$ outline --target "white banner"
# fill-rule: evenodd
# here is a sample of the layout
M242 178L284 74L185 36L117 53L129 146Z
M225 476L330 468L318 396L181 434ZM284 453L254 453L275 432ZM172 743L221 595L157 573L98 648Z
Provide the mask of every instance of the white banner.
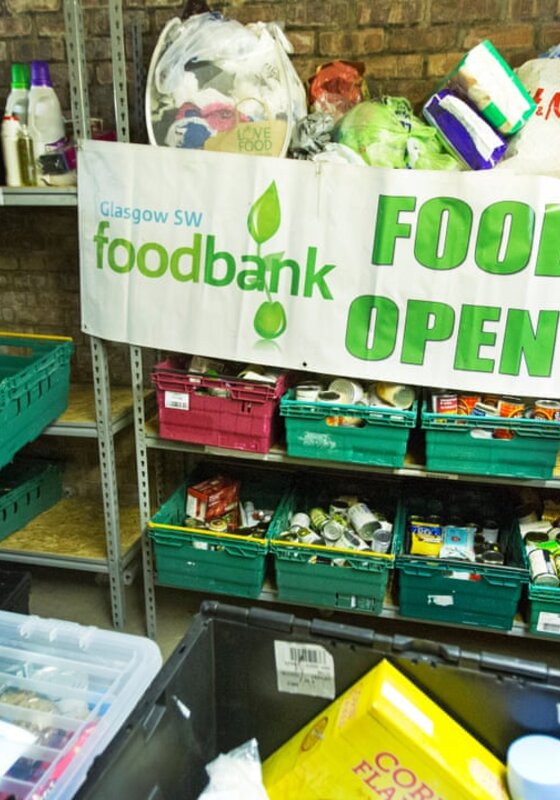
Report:
M452 173L377 169L103 142L84 141L79 154L79 200L82 311L83 331L101 338L167 350L353 377L539 397L560 398L560 179L520 176L503 171Z

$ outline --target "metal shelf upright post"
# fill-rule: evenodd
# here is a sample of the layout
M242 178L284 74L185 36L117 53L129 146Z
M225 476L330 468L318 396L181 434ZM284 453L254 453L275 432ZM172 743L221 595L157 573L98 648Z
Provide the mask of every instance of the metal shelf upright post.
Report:
M115 628L122 629L125 623L125 591L124 568L120 542L120 524L114 441L111 419L111 401L109 368L106 343L102 340L92 336L90 342L98 435L98 444L104 512L107 555L113 623ZM87 89L84 27L81 0L65 0L64 9L67 32L69 77L73 119L77 138L90 137L89 100ZM128 119L122 13L121 0L109 0L112 62L114 81L114 100L117 135L119 140L128 141Z

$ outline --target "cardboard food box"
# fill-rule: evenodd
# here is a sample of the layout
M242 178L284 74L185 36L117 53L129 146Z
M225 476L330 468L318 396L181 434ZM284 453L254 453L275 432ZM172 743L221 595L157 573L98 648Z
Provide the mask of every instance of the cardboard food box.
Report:
M267 759L263 766L264 783L271 800L362 800L376 798L387 800L507 800L505 766L489 751L389 662L383 660Z
M188 488L186 500L186 515L202 521L206 521L223 516L237 507L238 502L240 481L219 475Z

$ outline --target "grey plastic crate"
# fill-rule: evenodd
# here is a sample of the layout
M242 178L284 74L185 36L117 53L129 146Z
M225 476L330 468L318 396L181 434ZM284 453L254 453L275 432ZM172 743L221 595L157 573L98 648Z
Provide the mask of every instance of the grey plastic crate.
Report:
M373 630L318 620L302 620L290 614L259 608L241 608L215 602L205 602L189 631L106 751L95 761L77 798L87 800L125 797L137 800L195 800L207 783L205 765L218 755L256 736L263 760L326 706L330 700L282 692L277 689L274 641L323 645L334 659L337 696L385 657L390 660L502 760L511 740L527 732L558 733L558 704L560 700L560 672L543 664L478 652L468 652L458 647L401 636L378 635Z

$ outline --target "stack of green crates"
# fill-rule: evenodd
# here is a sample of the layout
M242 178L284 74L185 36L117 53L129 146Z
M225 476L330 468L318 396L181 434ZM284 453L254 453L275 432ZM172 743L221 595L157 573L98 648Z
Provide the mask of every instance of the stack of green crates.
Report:
M225 472L223 464L214 467L204 464L190 474L185 482L174 491L149 522L149 536L153 543L157 583L161 585L252 598L257 598L262 591L266 573L268 545L266 538L253 538L233 532L215 532L208 529L185 526L185 505L187 488L205 479ZM275 516L279 514L291 482L289 474L276 470L256 469L237 464L227 470L227 474L241 481L240 502L252 501L255 507L273 510Z
M314 478L310 476L291 493L269 531L270 545L274 558L277 591L279 600L301 604L379 614L382 610L390 574L394 567L395 554L399 548L397 532L403 529L398 487L395 482L369 479L360 480L346 477ZM389 553L381 554L287 541L279 538L282 532L288 530L292 515L298 511L307 511L314 506L328 506L329 500L340 494L350 494L378 498L377 509L393 522L393 542ZM343 559L344 567L338 564Z
M459 559L433 557L409 553L410 541L407 530L401 539L402 546L396 560L399 611L402 616L426 620L431 622L473 626L504 630L511 630L518 609L523 587L529 581L529 573L525 562L523 549L512 512L514 504L508 492L495 487L491 489L474 485L432 488L426 493L426 488L412 485L403 499L404 511L402 519L404 526L411 515L417 515L424 519L432 514L441 517L444 523L446 514L459 513L466 524L482 515L499 523L499 542L505 554L505 564L497 566Z
M31 335L5 333L0 335L0 467L7 465L19 450L34 439L66 410L68 403L70 372L70 360L73 348L72 340L62 338L49 338Z
M401 467L404 462L410 431L417 423L417 403L409 410L382 407L296 400L294 390L290 389L283 397L280 404L280 414L285 418L287 450L289 455L307 458L367 464L389 467Z

